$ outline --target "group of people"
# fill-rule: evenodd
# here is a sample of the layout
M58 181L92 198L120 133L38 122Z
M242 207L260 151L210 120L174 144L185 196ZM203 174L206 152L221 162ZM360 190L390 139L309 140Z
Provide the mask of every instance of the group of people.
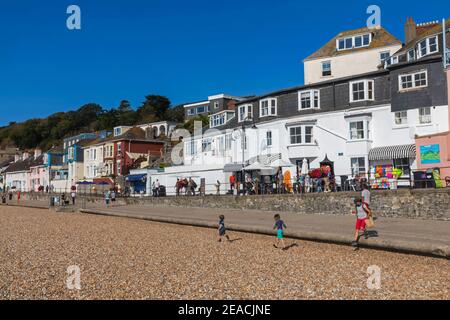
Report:
M177 196L183 195L194 196L196 195L196 191L198 187L197 183L191 177L188 178L181 178L183 179L178 178L175 185L176 195Z
M116 193L115 189L110 189L105 192L105 202L107 207L113 207L115 205L116 199Z
M354 237L351 245L357 250L359 246L359 241L361 237L369 238L368 228L374 226L372 223L373 214L370 208L371 195L368 186L364 184L361 197L357 197L354 201L354 209L352 212L356 217L356 224ZM274 217L275 223L272 229L276 230L276 242L274 245L275 248L286 249L286 245L284 239L284 231L287 227L285 222L281 218L280 214L276 214ZM227 241L232 241L226 232L225 221L225 215L219 215L218 232L218 242L222 242L224 237ZM370 225L367 221L371 221Z

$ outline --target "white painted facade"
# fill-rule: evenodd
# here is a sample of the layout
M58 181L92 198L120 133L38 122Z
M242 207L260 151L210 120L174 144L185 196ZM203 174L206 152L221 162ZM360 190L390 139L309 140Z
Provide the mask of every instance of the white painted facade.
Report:
M98 177L102 176L105 169L103 158L103 145L95 145L84 148L84 178L91 180Z
M240 129L217 133L200 139L186 140L184 147L184 156L185 164L191 168L215 165L219 167L231 163L241 163L263 154L281 154L282 159L294 165L306 158L310 163L310 168L319 168L322 160L327 156L334 164L335 175L341 175L354 176L352 164L352 159L364 158L364 166L360 172L367 172L369 164L368 155L371 148L415 144L414 135L432 134L449 130L448 116L448 106L438 106L431 109L431 121L428 125L420 123L419 109L407 111L407 117L403 124L396 124L395 113L391 113L391 106L387 104L374 107L315 114L274 120L257 124L257 129L246 129L247 145L243 159L240 133ZM291 129L301 127L302 143L291 143ZM358 132L353 138L350 129L351 123L360 123L363 131L362 135L358 139ZM305 127L312 127L312 136L306 144ZM221 147L227 135L231 141L226 148ZM268 146L267 131L271 132L272 145ZM226 181L226 177L222 174L216 175ZM200 171L195 171L192 175L201 175ZM416 168L412 162L412 169ZM295 169L291 173L295 175Z
M28 171L24 171L10 172L5 174L5 185L9 188L14 188L15 186L15 190L18 191L24 192L29 191L29 171L27 170Z

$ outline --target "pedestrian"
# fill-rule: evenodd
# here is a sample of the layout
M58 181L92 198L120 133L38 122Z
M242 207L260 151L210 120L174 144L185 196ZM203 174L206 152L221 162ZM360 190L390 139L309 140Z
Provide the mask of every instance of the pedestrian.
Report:
M161 186L159 181L157 178L155 185L156 193L156 197L159 197L160 195L160 188Z
M218 234L219 232L218 238L218 242L221 242L223 237L224 237L228 240L226 241L230 241L230 239L228 235L226 234L225 221L224 223L225 218L224 215L220 215L219 217L219 221Z
M216 195L220 195L220 188L221 184L219 180L217 180L215 185L216 189Z
M371 199L371 195L367 184L363 184L363 189L361 194L362 196L362 201L366 206L369 211L369 214L371 217L372 213L370 207Z
M180 180L178 177L175 185L176 195L177 196L181 195L180 194Z
M114 189L112 189L110 193L111 202L111 206L113 207L116 201L116 193Z
M152 193L153 197L156 197L157 195L156 187L156 183L157 182L153 181L152 186Z
M71 192L72 203L75 207L76 199L76 192L74 191Z
M17 194L17 202L19 203L20 202L21 194L20 189Z
M231 176L230 174L229 181L230 185L230 189L234 195L235 181L235 177L233 173Z
M188 186L192 195L195 196L195 190L197 187L197 185L194 180L190 177L189 179Z
M366 221L368 217L369 212L367 209L366 205L363 203L362 198L359 197L354 200L355 205L355 209L352 213L357 216L356 224L356 228L353 243L352 241L352 245L356 250L358 247L359 238L364 234L367 240L368 236L366 232Z
M110 203L110 192L108 189L105 193L105 202L107 207L109 207Z
M275 248L279 248L279 244L281 243L282 245L281 249L284 250L286 248L284 240L284 229L287 228L287 227L283 220L281 220L281 218L279 214L276 214L274 217L275 222L274 229L275 230L277 231L276 242L274 245Z

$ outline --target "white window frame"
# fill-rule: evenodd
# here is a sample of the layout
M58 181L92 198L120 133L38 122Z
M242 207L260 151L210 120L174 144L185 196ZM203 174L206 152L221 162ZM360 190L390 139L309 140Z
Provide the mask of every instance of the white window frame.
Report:
M417 58L421 58L428 55L439 52L439 40L437 35L436 35L423 39L417 43ZM436 40L435 41L436 50L432 51L431 52L430 45L430 40L432 39ZM425 43L425 53L422 53L422 49L423 49L421 46L422 43Z
M221 104L217 101L215 101L214 104L214 109L219 109L220 105Z
M370 80L366 79L367 80L363 80L353 81L349 83L349 87L350 101L351 103L355 102L368 101L374 101L375 99L375 87L374 80ZM362 99L354 100L353 93L354 95L353 86L354 84L358 84L360 83L364 83L364 98ZM372 97L369 97L369 83L373 84L372 85Z
M373 39L372 33L363 33L365 34L360 34L352 36L343 37L336 39L336 47L337 51L341 51L355 49L363 48L365 47L369 47ZM360 46L356 46L356 40L354 39L361 37L361 44ZM368 35L369 36L369 40L368 44L364 44L364 37ZM347 40L349 40L350 38L352 43L351 47L347 47L346 44ZM341 49L339 46L340 41L344 41L344 48Z
M367 121L361 120L355 120L349 122L349 141L361 141L368 140L368 136L369 134L368 129L368 125ZM359 129L357 125L356 128L356 132L355 130L356 137L353 136L352 125L353 124L359 124L357 123L362 123L362 129ZM361 132L362 130L363 136L364 137L360 138L358 137L358 133ZM367 123L366 125L364 124Z
M419 124L426 125L428 125L432 123L432 120L431 107L421 107L423 108L419 108ZM425 111L427 112L424 112Z
M415 60L416 56L416 51L413 49L409 49L411 50L408 50L406 54L407 56L407 60L408 62L411 61ZM410 54L410 53L412 53L412 58Z
M398 79L399 83L399 91L402 92L416 89L425 88L428 86L428 75L427 70L421 70L413 73L403 74L399 75ZM417 85L416 82L416 75L422 75L420 74L425 74L425 85ZM405 79L407 77L411 77L411 87L404 88L403 85L410 81L404 81L404 77Z
M380 53L379 51L380 64L382 64L386 63L386 62L390 57L390 51L381 51ZM385 54L389 55L384 59L383 60L381 56L384 54Z
M368 173L367 172L366 165L367 167L367 162L365 157L361 156L362 157L351 157L350 160L350 164L352 175L353 176L364 174ZM357 168L358 172L356 174L353 170L353 163L355 159L358 165L357 164ZM362 158L364 163L363 167L360 166L359 162ZM363 169L365 170L360 170Z
M408 112L406 111L397 111L399 112L394 112L394 125L397 126L404 126L408 124ZM396 121L399 120L401 121Z
M266 133L266 143L267 147L271 147L273 144L273 140L272 131L268 130Z
M288 131L289 140L289 144L292 145L313 145L315 144L314 133L314 125L309 124L305 124L303 125L298 125L289 127L289 133ZM307 128L311 128L310 138L310 142L306 142L306 135L307 137L306 130ZM300 133L298 134L292 135L291 132L292 129L297 129L300 128ZM300 137L300 142L292 142L292 137Z
M253 105L251 104L246 104L244 105L240 105L238 108L238 122L240 123L245 121L246 120L252 120L253 116ZM243 113L240 111L243 110Z
M260 118L272 116L276 116L277 114L277 98L267 98L259 101L259 114ZM263 108L263 104L267 101L267 113L264 113L263 110L266 109L266 108ZM272 102L276 102L274 106Z
M309 90L299 91L298 94L298 110L300 111L312 109L320 109L320 90L314 89L316 90ZM303 102L304 98L301 96L309 93L309 107L307 107L303 108ZM316 104L316 93L317 95L317 107Z

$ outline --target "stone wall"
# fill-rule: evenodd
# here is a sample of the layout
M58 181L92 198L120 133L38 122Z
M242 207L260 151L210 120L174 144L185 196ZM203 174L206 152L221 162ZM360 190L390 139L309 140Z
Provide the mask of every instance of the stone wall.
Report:
M361 194L348 192L344 193L329 193L298 195L283 195L249 196L238 197L232 196L220 196L190 197L186 196L178 197L156 198L119 198L116 204L121 205L131 204L136 205L140 204L154 206L170 206L192 208L198 207L215 208L226 208L234 210L258 210L274 212L290 212L302 214L350 214L353 207L353 199ZM371 208L377 216L386 217L402 217L418 219L450 220L450 189L425 189L421 190L373 191ZM94 203L104 203L103 198L89 196L85 201L87 208ZM47 201L46 194L38 196ZM78 203L83 200L79 196Z

